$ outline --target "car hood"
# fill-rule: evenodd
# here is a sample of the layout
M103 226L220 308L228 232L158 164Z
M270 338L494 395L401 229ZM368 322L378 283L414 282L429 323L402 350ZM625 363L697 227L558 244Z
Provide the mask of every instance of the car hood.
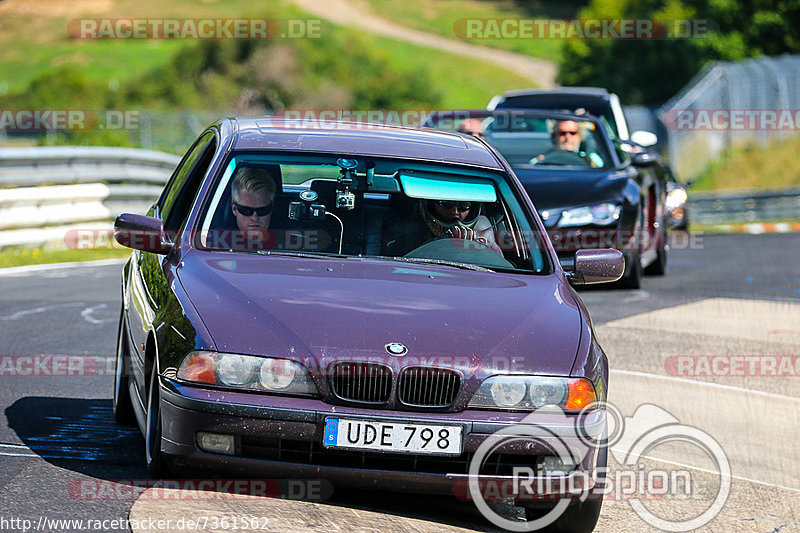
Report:
M210 333L218 350L237 353L306 357L389 357L386 344L403 343L408 349L408 357L469 357L485 368L568 376L575 360L580 339L581 314L570 291L558 275L543 276L490 273L446 267L379 260L315 259L191 250L177 270L178 277Z
M607 171L572 171L558 170L553 166L553 170L542 168L533 169L529 168L513 168L538 211L559 208L594 204L621 198L629 176L628 172L623 170Z

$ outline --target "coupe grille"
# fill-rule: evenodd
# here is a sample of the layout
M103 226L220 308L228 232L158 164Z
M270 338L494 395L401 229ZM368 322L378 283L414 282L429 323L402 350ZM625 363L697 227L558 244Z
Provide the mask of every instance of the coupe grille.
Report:
M402 372L398 381L398 396L400 401L406 405L432 407L442 407L450 405L455 401L461 386L461 376L453 370L421 367L409 367Z
M390 398L392 386L392 373L389 367L377 364L353 362L336 363L329 376L329 380L333 393L339 398L350 401L368 403L386 403Z

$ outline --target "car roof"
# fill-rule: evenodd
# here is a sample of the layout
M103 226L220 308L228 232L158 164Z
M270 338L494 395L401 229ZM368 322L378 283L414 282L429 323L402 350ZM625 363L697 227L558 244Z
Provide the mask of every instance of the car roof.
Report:
M591 87L560 87L551 89L528 89L510 90L503 93L504 97L534 96L539 95L564 95L587 96L601 98L608 98L611 94L605 88Z
M446 132L353 121L291 119L284 117L229 117L237 131L232 146L233 150L261 150L318 152L327 152L345 155L349 154L422 160L473 166L502 170L501 162L485 145L467 136Z

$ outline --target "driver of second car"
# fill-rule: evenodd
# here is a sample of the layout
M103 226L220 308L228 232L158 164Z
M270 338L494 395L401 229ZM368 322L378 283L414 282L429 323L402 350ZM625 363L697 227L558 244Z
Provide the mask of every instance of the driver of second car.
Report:
M274 233L269 230L271 214L276 193L276 186L273 176L265 169L250 167L244 167L237 171L231 185L231 208L239 231L235 235L233 241L233 248L242 249L270 249L274 247L275 241Z
M553 148L547 152L539 155L532 159L529 163L535 165L550 155L560 151L572 152L584 159L589 166L595 167L599 167L603 166L603 161L597 154L584 152L580 148L586 133L584 129L578 122L570 120L564 120L555 122L551 138Z
M386 255L402 256L431 240L440 237L448 237L476 241L499 253L503 253L496 241L491 223L487 217L481 214L481 204L477 202L421 199L414 208L410 219L392 228L396 237L389 240L384 248Z

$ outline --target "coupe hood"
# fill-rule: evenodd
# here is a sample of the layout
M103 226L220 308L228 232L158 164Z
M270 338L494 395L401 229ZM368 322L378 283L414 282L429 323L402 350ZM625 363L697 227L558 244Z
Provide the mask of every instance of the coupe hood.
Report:
M580 339L581 317L573 298L556 276L497 274L444 267L377 260L339 260L191 251L184 258L177 275L220 351L249 354L311 356L315 357L386 356L387 343L403 343L408 349L408 357L443 356L480 358L483 364L523 372L568 375L575 359Z
M628 174L624 171L568 171L552 166L553 170L541 168L535 169L515 168L514 170L538 211L557 208L588 205L621 198L627 182Z

